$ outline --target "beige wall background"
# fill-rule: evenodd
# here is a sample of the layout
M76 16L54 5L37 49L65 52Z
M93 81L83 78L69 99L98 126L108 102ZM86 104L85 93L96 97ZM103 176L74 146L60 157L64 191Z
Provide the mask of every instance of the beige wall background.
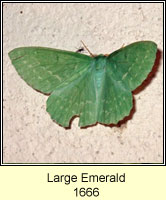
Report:
M67 3L5 3L3 6L3 43L4 47L3 56L3 115L3 154L5 163L58 163L121 163L158 163L162 162L163 153L163 91L162 42L163 34L163 12L162 3ZM132 115L123 123L119 126L107 127L99 124L85 129L78 128L78 118L75 118L72 123L71 128L67 130L52 121L49 115L46 111L46 101L48 97L34 90L23 81L16 72L9 59L8 52L16 47L25 46L39 46L57 48L67 50L76 51L81 45L80 40L83 40L91 51L96 54L113 52L122 46L136 41L145 40L151 40L157 43L159 51L158 60L155 68L155 72L143 87L134 95L135 103Z

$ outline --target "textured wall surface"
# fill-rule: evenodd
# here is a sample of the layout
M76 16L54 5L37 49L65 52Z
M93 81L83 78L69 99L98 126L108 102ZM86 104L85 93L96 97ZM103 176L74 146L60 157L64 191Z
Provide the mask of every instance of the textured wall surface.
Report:
M25 4L21 3L5 3L3 7L4 33L3 37L4 51L3 79L4 105L3 111L4 115L3 121L4 125L3 139L4 155L4 162L21 163L37 163L41 162L46 163L58 162L93 163L148 163L153 162L157 163L162 162L163 142L162 134L163 124L163 104L162 100L163 96L163 92L162 42L163 32L162 3L147 3L143 4L137 3L99 3L73 4L59 3L49 4L29 3ZM83 40L91 51L95 54L104 53L110 53L124 45L137 41L144 40L151 40L157 43L159 51L158 58L153 75L134 95L135 102L132 113L128 119L119 126L107 127L99 124L85 129L78 128L78 118L75 118L72 123L71 128L67 130L52 121L49 115L46 111L46 101L48 97L34 90L23 81L16 72L9 59L8 52L14 48L22 46L42 46L75 51L81 46L80 40Z

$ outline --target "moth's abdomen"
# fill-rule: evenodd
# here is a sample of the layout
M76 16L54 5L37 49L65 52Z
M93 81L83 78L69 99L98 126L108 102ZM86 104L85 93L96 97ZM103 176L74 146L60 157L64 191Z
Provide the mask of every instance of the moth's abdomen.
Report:
M98 94L100 89L101 89L104 78L105 75L104 70L100 70L96 72L95 76L95 80L96 84L95 84L98 91Z

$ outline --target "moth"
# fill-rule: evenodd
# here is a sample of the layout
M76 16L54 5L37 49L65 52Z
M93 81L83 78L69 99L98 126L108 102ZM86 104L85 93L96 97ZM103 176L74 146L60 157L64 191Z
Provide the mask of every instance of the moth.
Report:
M153 41L139 41L126 46L108 55L93 55L89 50L83 42L83 44L90 54L90 56L74 52L63 50L41 47L23 47L17 48L9 52L9 56L13 65L18 73L25 82L33 88L45 94L49 94L47 102L47 112L50 114L51 118L64 127L69 127L70 119L74 116L79 116L79 126L83 127L97 123L108 124L116 124L126 116L128 116L133 105L132 98L132 91L136 89L146 78L153 66L156 58L157 46Z

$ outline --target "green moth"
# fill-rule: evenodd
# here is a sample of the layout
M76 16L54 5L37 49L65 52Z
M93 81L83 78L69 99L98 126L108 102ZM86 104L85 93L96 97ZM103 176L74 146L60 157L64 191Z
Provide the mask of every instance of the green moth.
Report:
M128 116L133 105L132 102L132 91L136 89L146 78L149 73L152 69L156 57L157 45L151 41L142 41L133 43L114 52L108 55L102 55L94 56L91 52L89 56L76 52L40 47L23 47L17 48L9 52L9 56L19 75L33 88L45 94L50 94L50 95L47 101L47 110L53 120L64 127L69 127L70 119L74 116L79 116L79 126L83 127L94 124L97 122L105 124L116 124L126 116Z

